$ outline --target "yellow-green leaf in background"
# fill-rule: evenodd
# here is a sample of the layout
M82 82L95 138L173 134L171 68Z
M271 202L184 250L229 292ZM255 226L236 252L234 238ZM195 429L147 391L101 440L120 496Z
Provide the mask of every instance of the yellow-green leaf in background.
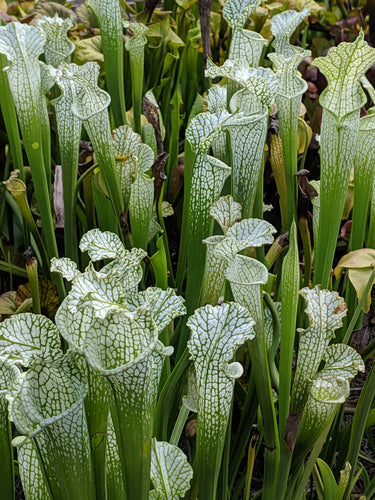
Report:
M335 276L339 277L342 268L348 268L348 275L351 282L356 291L358 300L360 300L363 294L372 273L375 266L375 249L364 248L350 252L341 259L335 269ZM371 288L370 288L363 306L363 311L368 312L371 302ZM375 284L375 278L372 284Z
M103 72L104 68L104 57L102 51L101 35L97 35L92 37L81 40L75 41L76 49L73 55L73 62L79 65L81 65L88 61L93 61L99 63Z
M50 281L46 279L39 279L39 289L40 303L42 314L53 320L55 316L57 310L60 304L59 295L58 297L56 286ZM20 308L21 304L28 304L31 297L30 285L31 284L27 283L19 286L17 290L16 301L17 307ZM17 310L16 312L21 312Z

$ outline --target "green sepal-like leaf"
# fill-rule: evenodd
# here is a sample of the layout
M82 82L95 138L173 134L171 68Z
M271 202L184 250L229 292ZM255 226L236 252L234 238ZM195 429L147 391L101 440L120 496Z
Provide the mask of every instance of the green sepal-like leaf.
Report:
M71 353L65 355L58 351L48 351L40 354L39 360L35 355L32 365L25 375L20 388L16 391L11 408L11 415L18 430L27 436L32 437L38 448L40 456L53 498L60 499L77 495L83 499L92 499L94 494L94 482L93 478L88 434L84 408L84 399L87 393L87 388L85 379L77 368L75 361L75 355Z
M215 498L217 483L229 414L233 395L234 379L240 377L243 370L241 365L236 362L231 363L237 346L254 337L253 330L254 323L246 309L237 304L233 303L214 307L210 305L198 309L188 320L187 324L191 330L191 338L188 342L188 348L195 366L198 395L198 420L196 462L199 496L204 500Z
M331 292L327 290L320 290L317 286L312 289L304 288L299 292L304 298L306 302L306 307L305 311L309 318L310 322L309 328L305 330L299 328L300 336L297 364L293 388L292 399L291 403L293 412L300 413L306 399L309 381L313 380L317 372L330 341L335 335L334 331L342 326L342 319L346 314L347 309L344 300L335 292Z
M299 252L298 250L297 227L293 219L289 234L289 250L283 261L282 269L281 292L281 325L280 360L279 371L280 375L279 398L279 425L280 435L284 435L290 404L290 390L292 375L292 367L293 353L298 307L298 293L300 285Z
M343 42L336 47L332 47L328 52L327 56L316 58L313 64L323 72L328 81L328 86L320 96L320 102L323 107L328 109L336 118L340 122L348 115L354 111L358 111L366 102L366 96L360 85L360 79L365 73L375 62L375 49L371 48L363 39L363 33L358 36L355 42L351 43Z
M55 15L53 18L44 16L38 21L37 27L45 36L45 40L46 40L44 48L46 63L51 65L57 67L61 64L70 62L70 57L75 49L75 46L73 42L67 38L67 32L73 25L72 19L68 18L63 19Z
M0 342L1 356L10 359L27 367L35 354L42 350L47 350L60 349L61 345L58 330L53 322L44 316L26 313L22 313L11 317L0 324Z
M150 500L165 500L183 498L185 494L190 488L190 482L193 476L193 471L190 465L187 461L187 457L178 447L165 442L158 442L154 437L152 441L151 462L151 479L155 489L150 492Z
M337 487L336 480L331 469L327 463L322 460L323 459L318 458L316 462L319 468L319 477L316 469L313 473L313 477L319 480L322 484L322 492L318 491L318 496L323 500L323 498L329 498L336 499L337 491Z
M50 500L51 498L47 483L46 482L36 449L31 439L24 436L18 436L13 440L12 445L17 448L17 458L19 466L19 470L22 487L26 500Z
M303 10L299 12L292 10L287 10L272 17L271 22L271 30L274 37L273 45L277 54L281 54L288 58L292 56L294 52L298 49L290 44L290 38L301 23L310 13L309 9L304 8Z

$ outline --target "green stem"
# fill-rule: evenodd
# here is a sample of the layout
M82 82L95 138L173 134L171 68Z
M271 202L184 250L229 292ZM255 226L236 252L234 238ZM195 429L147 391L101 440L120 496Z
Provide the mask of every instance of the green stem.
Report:
M173 445L178 446L181 434L186 423L187 419L189 415L189 410L185 405L181 405L180 411L171 435L170 440L169 438L169 443Z
M21 143L18 126L17 117L14 105L13 98L9 85L7 73L3 70L8 64L6 58L3 54L0 54L0 106L8 138L13 160L14 168L20 170L20 178L24 181L23 162L23 157Z
M375 364L373 364L370 373L367 378L364 387L363 387L358 401L353 419L348 451L347 454L346 459L351 465L350 479L345 494L344 499L349 499L350 493L351 480L354 475L359 452L361 446L362 438L366 425L367 418L372 406L373 401L375 394Z
M141 135L141 118L143 106L142 100L143 96L144 72L144 47L147 42L147 39L143 33L148 30L145 26L140 24L134 24L135 36L126 42L126 48L129 52L129 57L131 70L132 90L132 98L134 122L134 131ZM129 26L132 28L133 24Z
M284 161L286 187L287 201L287 209L288 215L287 228L283 227L284 232L291 226L293 218L297 221L297 184L296 177L298 161L297 149L298 141L298 115L295 117L294 108L294 103L292 99L285 99L290 106L286 113L284 110L284 106L280 106L279 110L280 128L280 133L282 141L282 145Z
M154 428L154 434L158 440L167 440L168 428L170 414L170 410L175 400L176 390L178 389L180 381L187 369L189 364L189 358L187 349L186 348L175 367L164 386L161 392L155 409Z
M43 262L44 270L49 277L49 260L47 252L38 229L36 225L27 199L26 186L22 180L12 176L5 184L6 188L12 195L20 210L25 223L28 229L34 237L36 243L40 253Z
M246 480L244 494L244 500L249 500L250 496L250 490L253 471L256 453L255 455L255 449L258 438L258 434L254 433L250 441L248 450L247 463Z
M20 267L16 265L0 260L0 271L6 272L12 274L25 278L27 278L27 274L26 269Z
M284 259L282 269L281 296L282 309L281 316L280 367L279 365L280 379L279 402L279 430L280 436L284 436L285 429L289 411L290 399L290 392L292 373L292 364L298 305L298 293L300 281L299 272L299 260L296 225L293 219L289 237L290 244L288 252Z
M4 395L0 395L0 471L1 493L3 498L11 500L15 498L13 455L13 451L11 443L12 435L11 424L8 418L8 413L7 404Z
M291 483L288 487L287 496L286 494L285 500L302 500L304 497L305 488L314 467L316 460L319 456L327 437L336 413L334 412L326 427L316 442L307 461L304 470L301 463L293 470L293 474L291 477Z
M37 261L35 257L27 258L26 268L28 276L30 287L32 299L33 306L33 310L34 314L41 314L40 295L39 290L38 269L37 265Z
M180 247L176 278L176 286L179 293L181 293L185 276L187 255L188 240L189 208L190 202L191 182L193 167L195 160L195 155L188 141L185 141L185 163L184 186L183 214L180 241Z
M277 311L271 298L266 292L264 295L264 300L271 313L272 317L273 331L273 337L271 349L269 350L268 357L268 361L270 368L270 372L273 383L277 391L279 392L279 385L280 381L279 372L277 369L275 362L275 358L279 346L281 327L279 316Z
M231 481L230 484L230 491L234 488L236 477L252 430L252 425L256 420L258 405L258 400L253 372L251 372L250 378L242 413L235 438L233 442L233 451L231 459L230 474Z
M74 199L76 188L79 157L79 149L81 130L82 126L81 121L72 115L69 110L68 117L66 116L64 107L60 114L60 106L56 105L56 113L62 174L64 207L64 240L65 256L70 258L78 263L78 248L76 218L75 206Z

